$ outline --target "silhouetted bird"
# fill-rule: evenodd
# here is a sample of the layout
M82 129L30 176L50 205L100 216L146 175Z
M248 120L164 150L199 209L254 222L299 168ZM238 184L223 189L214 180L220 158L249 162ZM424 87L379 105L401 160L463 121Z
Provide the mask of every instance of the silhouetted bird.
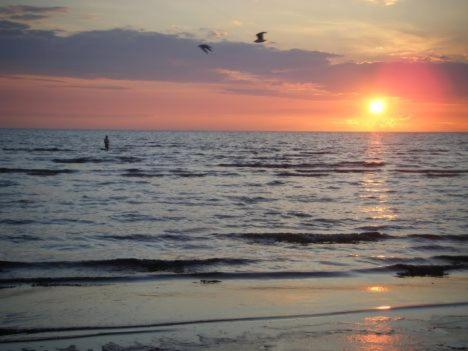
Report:
M211 53L213 51L211 46L206 44L202 44L197 46L207 54Z
M261 32L256 34L257 38L254 42L257 43L261 43L267 41L264 38L264 34L268 33L266 32Z

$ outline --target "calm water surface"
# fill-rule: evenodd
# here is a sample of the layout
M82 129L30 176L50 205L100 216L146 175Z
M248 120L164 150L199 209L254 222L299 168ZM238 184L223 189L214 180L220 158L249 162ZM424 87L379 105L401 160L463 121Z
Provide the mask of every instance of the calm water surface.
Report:
M105 133L100 131L5 130L0 130L0 278L3 284L54 279L110 277L154 277L218 272L209 276L336 276L381 272L385 274L447 274L464 269L467 261L468 233L468 134L288 133L234 133L108 132L112 146L109 152L102 150Z

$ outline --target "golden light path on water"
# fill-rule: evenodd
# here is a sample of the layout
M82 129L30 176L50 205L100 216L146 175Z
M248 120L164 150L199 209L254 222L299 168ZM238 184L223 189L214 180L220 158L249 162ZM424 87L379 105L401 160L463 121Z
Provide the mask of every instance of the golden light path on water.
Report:
M367 291L373 293L383 293L388 291L388 288L383 286L370 286L366 288Z
M363 191L359 196L366 203L362 207L363 214L374 220L387 220L391 221L397 219L397 216L393 210L387 205L389 189L387 185L387 176L381 172L363 172L361 183ZM365 158L371 162L384 162L383 157L385 145L381 142L382 135L378 133L374 133L369 136L369 140Z
M357 333L347 337L348 342L359 347L359 350L373 351L394 350L402 350L400 346L401 346L403 339L401 334L395 333L390 323L393 321L393 318L384 316L377 316L364 318L362 325L363 329L367 331L366 333ZM386 309L391 307L387 306L382 306L382 309Z

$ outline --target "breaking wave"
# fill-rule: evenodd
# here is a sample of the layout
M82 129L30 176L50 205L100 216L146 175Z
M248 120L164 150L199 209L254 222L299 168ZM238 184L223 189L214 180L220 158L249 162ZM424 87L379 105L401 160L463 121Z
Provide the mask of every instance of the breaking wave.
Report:
M29 269L54 270L59 269L72 269L89 268L106 271L123 271L136 273L141 272L158 272L162 271L173 272L183 272L202 267L221 265L231 266L248 264L256 261L255 260L236 258L219 258L166 260L150 259L122 258L121 259L99 260L75 261L50 261L32 262L10 261L0 261L0 272L22 269L20 270Z
M363 232L365 233L345 234L320 234L298 233L249 233L237 234L236 236L257 242L263 242L270 243L281 242L301 244L354 244L362 242L372 242L394 238L389 235L376 232Z

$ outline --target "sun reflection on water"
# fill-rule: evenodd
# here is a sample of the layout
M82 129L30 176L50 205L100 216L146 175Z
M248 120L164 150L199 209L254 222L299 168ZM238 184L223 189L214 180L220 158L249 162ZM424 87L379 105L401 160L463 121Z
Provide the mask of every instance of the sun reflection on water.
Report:
M394 350L402 350L403 340L402 335L395 332L391 325L394 318L383 316L376 316L374 317L370 317L364 318L364 321L361 330L352 335L347 338L349 343L356 345L359 350L373 351Z
M383 293L388 291L388 288L387 288L383 286L370 286L366 288L367 291L373 293Z
M397 215L388 204L388 194L390 190L387 185L387 178L384 172L375 171L364 172L361 182L364 191L360 194L360 198L366 202L362 207L362 212L370 218L377 220L389 220L389 221L397 219ZM384 162L383 157L385 150L385 146L381 140L382 136L377 133L370 135L368 146L366 153L366 159L373 162Z

